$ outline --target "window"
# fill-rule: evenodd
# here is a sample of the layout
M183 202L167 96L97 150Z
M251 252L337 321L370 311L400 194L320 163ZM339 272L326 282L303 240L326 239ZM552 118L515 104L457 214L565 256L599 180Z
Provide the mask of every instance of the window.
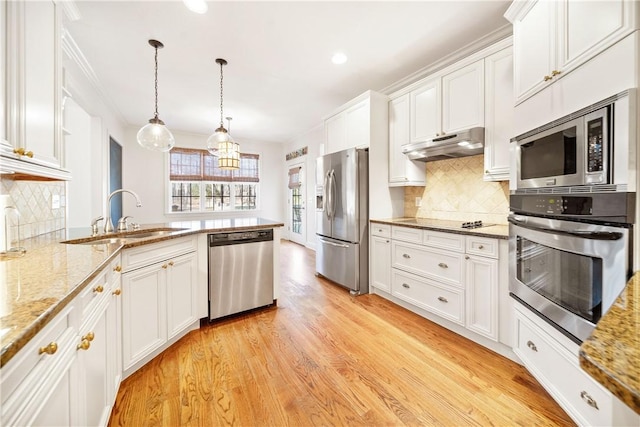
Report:
M205 150L181 148L175 147L169 152L170 172L170 198L169 203L171 212L209 212L243 210L254 210L258 209L259 177L259 155L253 154L241 153L240 162L240 169L231 171L219 168L217 158Z

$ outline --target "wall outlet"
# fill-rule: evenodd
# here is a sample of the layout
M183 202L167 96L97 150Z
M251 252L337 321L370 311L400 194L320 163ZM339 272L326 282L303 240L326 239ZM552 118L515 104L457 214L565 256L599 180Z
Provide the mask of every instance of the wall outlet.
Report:
M415 206L417 207L421 207L422 202L422 198L420 197L415 197Z
M60 196L58 195L52 195L52 200L51 198L52 203L51 208L54 209L59 209L60 207Z

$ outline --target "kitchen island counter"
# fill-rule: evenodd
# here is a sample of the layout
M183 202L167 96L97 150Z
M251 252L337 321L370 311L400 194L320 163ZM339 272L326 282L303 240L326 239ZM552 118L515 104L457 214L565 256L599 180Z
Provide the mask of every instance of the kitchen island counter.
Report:
M637 413L640 414L640 272L636 272L629 281L623 291L608 311L597 324L593 332L582 344L579 352L580 366L589 374Z
M260 218L236 218L195 221L185 221L143 225L140 231L172 228L177 230L161 235L144 238L128 239L117 233L108 236L123 237L116 243L86 244L91 234L89 227L63 230L28 239L21 243L27 250L24 256L0 261L0 339L2 347L0 351L0 367L2 367L66 306L124 249L201 233L209 233L273 228L282 227L283 223ZM85 244L73 244L61 243L68 240L83 242Z

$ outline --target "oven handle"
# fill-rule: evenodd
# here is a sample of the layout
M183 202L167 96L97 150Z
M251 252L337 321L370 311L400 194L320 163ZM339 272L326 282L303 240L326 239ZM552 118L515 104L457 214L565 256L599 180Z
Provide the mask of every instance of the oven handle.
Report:
M609 232L587 231L571 231L547 228L545 227L539 227L528 224L518 217L509 217L508 222L515 225L532 230L537 231L560 235L567 235L580 238L594 240L606 240L610 241L614 240L618 240L622 238L624 234L617 232Z

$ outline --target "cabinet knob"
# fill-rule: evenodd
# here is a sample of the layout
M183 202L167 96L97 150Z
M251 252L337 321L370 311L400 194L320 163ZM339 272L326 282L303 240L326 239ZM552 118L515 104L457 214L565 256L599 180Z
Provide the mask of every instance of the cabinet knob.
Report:
M171 261L167 264L170 266L174 266L174 262L172 261Z
M84 339L83 339L80 344L77 345L77 350L88 350L90 347L90 343L88 340Z
M58 346L56 342L52 342L47 345L48 346L42 347L40 347L39 350L38 354L40 355L44 353L49 354L47 355L52 355L57 352Z
M112 295L116 295L117 296L121 295L121 289L118 288L116 289L112 292Z
M82 340L93 341L95 337L95 334L93 332L89 332L81 338Z
M410 255L405 253L404 255L403 253L403 257L406 259L410 259L411 258Z
M583 401L584 401L590 406L598 410L599 410L597 403L586 391L583 391L579 394Z
M533 351L537 352L538 350L536 346L531 340L527 341L527 346Z
M104 287L101 285L96 286L93 290L93 291L97 293L102 293L104 291Z
M479 245L478 248L479 249L481 250L485 248L484 247L483 245Z
M485 174L490 174L489 170L487 170L489 169L485 170Z
M465 257L466 260L469 260L470 258L467 254Z
M385 240L386 244L387 243L391 242L389 240Z
M407 283L403 283L402 285L404 288L409 289L410 287Z
M551 74L552 77L554 77L562 73L560 72L562 71L554 70L553 70Z
M113 271L117 272L121 272L122 268L120 265L116 265L113 269Z
M552 78L551 76L547 75L545 77L544 75L544 80L545 82L551 80Z
M439 263L438 266L445 269L448 268L448 265L444 263Z
M444 303L448 303L448 302L447 298L440 296L439 295L438 300Z
M167 265L166 263L162 265L163 270L164 269L167 269L168 267L168 263Z

